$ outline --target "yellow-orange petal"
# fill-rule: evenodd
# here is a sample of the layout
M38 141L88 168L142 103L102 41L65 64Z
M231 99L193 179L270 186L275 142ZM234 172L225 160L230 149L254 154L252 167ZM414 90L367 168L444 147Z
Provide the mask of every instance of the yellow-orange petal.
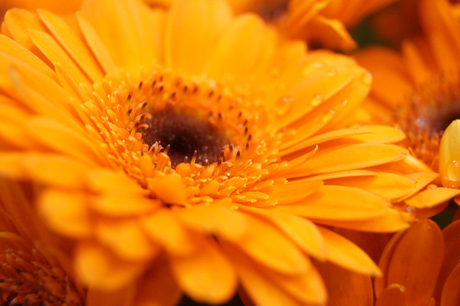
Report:
M298 274L306 270L311 264L306 256L286 237L281 233L272 225L252 216L248 215L246 219L248 224L248 232L239 242L231 244L240 249L252 258L267 267L281 273L293 275Z
M28 49L32 51L38 51L33 43L31 39L28 30L39 30L43 31L45 30L39 19L36 14L23 9L14 8L7 11L4 17L4 23L8 31L10 36L16 41Z
M379 216L363 220L337 220L315 219L311 219L316 223L333 226L354 230L371 232L380 233L390 233L400 231L405 229L409 227L409 224L400 213L392 209L387 209L384 214Z
M75 251L75 255L74 268L77 274L89 287L102 290L112 291L120 288L132 282L146 268L146 263L141 261L124 261L116 257L109 251L98 243L90 242L86 242L78 245Z
M217 304L227 302L233 295L237 286L237 274L229 260L221 253L221 249L213 239L207 238L194 253L188 256L173 256L169 257L172 270L181 289L188 295L196 301Z
M176 215L167 209L163 209L147 216L142 219L142 225L151 237L154 240L165 248L165 250L175 255L186 255L191 253L195 248L193 241L193 236L190 235L188 231L180 221Z
M341 148L337 148L324 152L322 152L320 147L317 153L296 169L285 175L289 177L300 177L306 174L310 175L340 171L366 168L400 160L406 157L408 153L404 148L395 145L373 144L360 144L356 145L351 145Z
M411 227L402 237L398 244L395 248L390 260L387 275L387 284L397 283L406 288L407 292L407 299L416 305L428 304L432 295L434 286L442 264L442 258L439 253L444 247L441 231L437 225L429 219L425 219Z
M78 65L90 78L94 82L98 82L102 81L103 75L101 70L94 58L82 40L72 29L66 22L51 12L44 10L38 10L38 15L54 36L69 54Z
M406 300L406 291L404 287L400 285L396 284L391 284L382 292L376 301L376 302L375 306L405 306L407 305Z
M231 241L240 241L240 239L244 237L248 230L248 222L245 214L235 211L227 205L219 205L217 202L210 205L201 205L181 210L180 208L176 211L178 216L184 224L191 228L201 232L206 232Z
M290 213L310 218L330 220L361 220L370 219L385 214L387 209L387 205L383 198L369 192L349 187L341 186L322 186L319 191L306 198L298 203L290 205L280 205L275 207L274 210Z
M460 120L455 120L445 130L441 140L439 152L439 170L443 186L453 188L460 188Z
M390 201L391 201L409 194L415 187L415 181L407 177L397 174L380 172L373 176L362 176L341 178L328 181L327 184L349 186L369 191L377 194Z
M260 209L241 206L240 209L246 211L263 216L263 218L271 222L287 235L292 241L296 243L298 247L312 256L323 260L326 256L326 247L324 240L319 231L314 223L307 219L290 214L278 212L268 211L268 212L264 209Z
M114 221L101 219L94 226L94 235L99 241L101 243L109 247L116 255L125 260L134 261L146 261L152 259L160 250L157 244L154 243L143 229L141 225L136 222L136 220L118 220Z
M279 205L287 204L291 204L300 201L319 189L323 184L323 182L319 180L314 180L310 181L299 181L289 182L286 184L275 185L267 190L263 191L268 194L270 198L276 200Z
M101 168L88 172L86 180L88 184L91 189L97 192L103 192L113 194L145 194L145 190L140 187L135 181L128 177L125 173L121 172L117 172L110 170Z
M411 198L405 201L406 204L417 208L429 208L443 203L455 197L460 194L460 190L456 189L447 188L441 187L437 187L439 188L428 189L421 192L417 194Z
M234 265L237 270L241 283L248 296L254 301L256 305L273 306L285 305L286 306L299 306L305 304L296 299L290 294L284 291L281 286L275 283L271 279L260 272L257 263L255 263L242 252L230 245L223 243L225 249L234 263Z
M41 215L46 221L49 227L50 227L57 232L64 235L77 238L84 238L89 237L92 231L92 227L87 208L88 197L82 193L49 189L42 193L42 194L38 200L38 210Z
M155 193L156 197L161 200L165 203L172 204L184 204L186 199L186 192L182 182L182 177L178 174L170 174L163 177L153 179L151 185L152 189Z
M127 217L147 214L161 207L162 205L162 201L151 199L145 197L133 195L123 195L105 194L91 199L90 208L96 212L106 216L115 217Z
M381 272L375 263L371 260L367 254L354 244L342 236L324 228L318 227L319 230L324 239L326 246L327 259L337 265L355 272L373 276L380 276Z
M227 4L221 0L207 0L203 1L189 0L187 1L178 1L174 2L167 20L165 42L165 59L166 65L172 69L187 74L200 76L213 48L215 48L216 39L232 20L231 12Z

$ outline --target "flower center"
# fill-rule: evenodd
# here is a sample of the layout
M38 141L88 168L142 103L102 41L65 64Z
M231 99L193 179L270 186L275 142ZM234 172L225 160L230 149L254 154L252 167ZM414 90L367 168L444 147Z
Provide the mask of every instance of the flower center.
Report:
M182 162L186 162L190 159L195 159L197 163L202 164L206 162L211 163L217 162L224 146L229 144L229 141L223 132L219 128L212 124L205 118L200 118L194 114L179 111L172 109L153 112L151 120L146 118L141 121L148 126L138 129L143 135L144 143L150 147L156 143L161 145L167 148L167 154L170 159L172 168Z
M408 135L407 144L413 151L417 157L434 169L437 169L439 145L442 134L449 124L454 120L460 118L460 75L457 73L453 74L441 74L418 88L411 97L407 107L403 107L397 115L397 120L399 124L404 131Z

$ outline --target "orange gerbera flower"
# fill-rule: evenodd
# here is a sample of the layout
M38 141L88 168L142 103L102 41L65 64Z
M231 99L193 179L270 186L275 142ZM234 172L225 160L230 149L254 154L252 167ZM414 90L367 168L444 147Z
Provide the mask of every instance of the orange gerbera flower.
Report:
M7 12L0 42L0 172L3 176L29 183L27 196L50 232L59 235L59 239L44 233L45 241L71 257L75 273L91 290L93 304L100 305L123 297L127 303L173 305L183 292L199 302L221 303L233 296L238 283L256 304L294 305L326 302L324 283L309 256L366 275L380 275L379 269L359 247L323 226L327 225L372 232L394 232L408 227L405 216L392 209L392 202L410 198L415 208L428 202L414 195L436 177L432 172L413 173L407 150L394 144L405 136L397 130L386 126L345 127L347 116L367 95L371 81L370 75L347 57L322 51L306 53L304 42L284 40L257 15L249 14L233 17L226 2L214 0L175 1L169 11L151 10L139 1L117 0L84 1L77 15L79 28L77 32L52 12L41 10L36 14L18 9ZM6 212L17 211L16 199L12 197L2 205ZM17 222L33 222L29 214L16 214Z
M458 72L460 65L460 28L454 6L445 0L437 1L419 0L419 15L423 33L415 37L408 39L403 42L401 54L382 48L371 48L357 54L356 59L371 71L376 79L370 97L374 102L367 105L374 115L373 122L397 122L408 136L408 144L418 157L434 169L438 170L438 155L440 138L445 128L455 119L459 117L457 102L460 95L459 87L460 79ZM391 115L395 109L400 109L396 116Z
M62 265L58 257L40 241L34 241L40 228L33 228L35 222L26 224L15 218L14 213L25 213L30 210L27 198L21 185L4 179L0 179L0 204L9 201L12 196L16 197L16 211L11 211L12 214L8 214L3 211L0 217L0 298L2 305L29 305L33 306L46 305L84 305L85 293L82 287L66 273L70 271L68 266Z
M407 305L460 305L460 290L458 286L460 278L460 241L458 233L460 229L460 220L455 221L442 231L432 220L424 220L405 231L398 233L390 240L383 253L379 265L384 273L384 277L376 279L374 283L374 291L377 299L375 305L380 306Z

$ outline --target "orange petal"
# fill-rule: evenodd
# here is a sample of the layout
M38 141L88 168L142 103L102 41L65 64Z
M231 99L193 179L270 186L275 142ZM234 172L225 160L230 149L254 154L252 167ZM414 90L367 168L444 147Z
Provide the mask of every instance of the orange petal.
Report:
M223 254L221 249L214 240L208 239L196 250L198 251L189 256L179 257L170 257L170 263L174 274L180 287L185 293L198 302L205 302L214 304L218 304L226 302L234 295L237 285L237 276L233 266Z
M384 214L376 217L363 220L337 220L315 219L311 219L316 223L339 227L349 229L361 231L373 232L378 233L388 233L395 232L406 229L411 225L407 222L401 214L393 209L387 209Z
M380 143L384 144L395 143L402 141L406 137L405 134L398 129L393 127L388 126L376 125L367 125L363 127L363 128L372 132L369 134L355 135L348 138L362 142L373 143Z
M443 289L443 285L450 274L459 262L460 254L460 235L458 234L460 231L460 220L458 220L453 222L445 228L444 228L442 232L444 240L444 251L442 267L438 277L434 291L433 296L437 301L441 301L441 293Z
M106 73L110 73L115 77L119 76L118 69L114 62L114 61L106 47L94 29L88 21L84 18L80 12L77 12L77 19L80 27L84 35L87 42L101 66L102 66Z
M179 301L182 295L182 293L175 280L166 261L162 258L155 261L154 265L144 273L144 277L139 279L137 286L139 287L135 297L136 301L133 305L144 306L162 305L169 306L176 305Z
M310 265L308 258L290 241L272 225L265 222L260 221L256 218L248 215L246 219L248 223L248 232L238 243L232 244L236 247L242 250L254 260L265 266L282 273L293 275L298 274L307 269Z
M458 289L458 285L460 282L460 264L457 265L452 271L446 280L442 291L441 300L440 306L460 305L460 290Z
M323 238L314 223L307 219L290 214L268 211L267 210L241 206L240 209L258 215L271 222L287 235L292 241L296 243L299 248L313 256L320 259L324 259L326 255L326 247Z
M367 254L354 244L345 238L331 231L321 227L317 227L324 238L326 245L327 259L337 265L355 272L365 274L372 276L380 276L381 272L375 263L369 258Z
M223 245L232 260L233 261L239 275L243 288L250 298L254 301L256 305L273 306L277 306L281 305L286 306L298 306L306 304L296 299L290 294L283 290L283 286L277 284L271 279L261 272L263 271L257 267L260 267L250 259L243 253L236 248L224 242Z
M38 51L32 41L29 34L28 30L36 30L45 31L45 28L44 28L36 14L26 10L17 8L14 8L7 11L4 17L4 24L8 30L9 34L12 38L23 46L32 51Z
M403 148L395 145L373 144L360 144L356 145L350 145L340 148L335 148L326 152L322 152L320 147L317 153L310 158L302 165L285 175L288 177L299 177L308 175L333 172L358 169L380 165L400 160L407 156L407 151Z
M28 123L29 132L33 138L49 148L61 153L68 155L92 165L97 164L103 165L106 163L101 153L95 148L94 144L70 127L53 120L42 117L35 117L37 118L30 119Z
M168 16L167 27L166 25L165 57L166 65L174 70L191 75L201 75L206 62L210 56L211 51L216 47L216 39L222 31L231 21L231 12L228 6L224 1L219 0L203 1L190 0L186 1L175 1Z
M161 201L140 196L132 195L117 195L109 194L96 197L96 198L91 201L91 208L98 213L102 214L106 216L115 217L128 217L133 216L144 215L149 213L161 207L163 203Z
M415 187L415 181L405 176L397 174L380 172L373 176L350 177L328 181L327 184L334 185L341 185L358 188L378 194L387 200L391 201L409 194Z
M31 30L30 33L31 38L34 43L47 58L53 63L60 63L69 73L75 79L77 83L85 83L89 85L90 83L89 81L79 68L72 60L67 54L58 44L53 37L48 34L47 33L35 30Z
M408 301L416 305L428 304L432 295L433 289L442 264L442 256L443 242L441 230L433 221L426 219L416 224L409 229L401 239L395 249L388 268L387 284L397 283L406 288Z
M445 130L441 140L439 152L439 169L443 186L447 187L456 188L460 188L460 174L458 161L460 160L460 120L454 120Z
M110 291L118 289L134 281L145 268L146 264L141 261L136 261L132 262L120 260L119 258L115 257L106 249L95 243L87 242L78 245L75 251L75 263L74 268L77 274L85 284L91 288Z
M70 192L50 189L44 192L43 192L38 201L38 209L40 213L45 219L49 227L50 227L55 231L66 236L82 238L87 237L91 234L92 228L89 213L87 209L87 197L84 193L76 192Z
M361 220L370 219L385 214L387 207L387 203L380 197L371 193L355 188L340 186L322 186L319 191L313 194L295 205L278 205L273 210L286 212L310 218L330 220Z
M378 298L376 302L375 306L405 306L407 305L406 300L406 291L404 287L397 284L392 284L385 289Z
M323 184L323 182L319 180L315 180L311 181L296 181L281 185L275 185L264 191L266 193L270 196L270 199L276 200L278 205L289 204L300 201L319 189Z
M417 194L411 198L405 201L406 204L417 208L429 208L443 203L455 197L460 194L460 190L441 187L437 187L439 188L429 189L425 190Z
M97 192L103 192L111 194L145 194L145 190L140 187L136 182L129 177L123 172L117 172L110 170L100 168L89 172L87 176L87 180L89 187L93 190Z
M369 276L356 273L353 272L334 265L328 262L322 263L317 262L315 265L318 269L325 282L328 294L327 306L342 306L346 305L361 306L372 306L373 302L373 298L371 278Z
M89 288L86 295L85 304L87 306L117 305L120 306L128 306L132 305L133 301L133 296L135 292L135 287L132 283L126 286L115 290L108 291L98 290L93 288Z
M103 77L101 70L88 49L83 42L71 28L70 26L57 16L50 12L45 10L38 10L38 14L42 20L54 36L85 73L90 77L93 82L100 82Z
M188 226L200 232L206 232L231 241L239 241L245 235L248 230L247 219L245 215L237 211L232 210L232 208L225 205L221 205L214 203L208 206L206 205L200 205L185 209L179 209L176 211L181 220Z
M219 39L215 44L204 69L204 75L212 79L229 79L230 81L239 82L258 67L264 50L270 47L275 43L267 30L263 21L259 16L247 14L234 19L232 22L219 37Z
M172 204L181 204L185 203L186 197L187 195L184 187L182 181L182 177L178 174L170 174L163 177L156 178L152 180L152 189L155 193L155 196L161 200L165 203Z
M158 246L152 242L141 226L136 220L117 220L113 221L105 220L98 220L98 222L95 226L95 235L99 241L112 249L117 255L126 260L147 261L156 255L159 250Z
M163 209L147 216L142 219L142 224L148 233L156 242L160 244L169 252L175 255L186 255L191 253L195 248L192 237L180 222L175 214L168 209Z
M105 0L103 1L83 1L81 8L81 16L90 23L105 47L109 52L112 59L117 67L123 67L130 72L137 73L141 66L148 68L152 66L157 59L155 40L152 39L151 32L149 28L151 24L148 19L150 15L142 12L147 9L141 1L126 0L116 1ZM88 27L85 27L86 34L88 37ZM118 38L113 39L115 32Z

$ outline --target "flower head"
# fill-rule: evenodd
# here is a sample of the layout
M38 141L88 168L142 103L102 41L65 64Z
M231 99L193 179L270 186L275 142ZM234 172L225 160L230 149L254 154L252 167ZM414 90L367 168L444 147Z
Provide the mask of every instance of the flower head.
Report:
M77 15L79 27L77 32L56 15L44 10L34 13L13 9L2 27L6 36L0 36L0 52L1 132L0 174L5 177L31 183L31 204L52 233L61 237L45 241L72 257L73 269L85 285L101 294L131 292L132 302L174 303L183 291L198 302L221 303L233 296L239 282L255 304L325 303L325 287L311 257L366 275L380 275L379 270L370 258L350 241L321 225L327 225L372 232L392 232L408 227L404 215L392 208L392 203L413 196L433 179L432 173L417 173L404 167L407 150L394 144L405 137L399 130L383 126L349 127L348 115L365 98L370 86L371 76L347 57L323 51L306 53L304 42L284 40L258 16L249 14L234 17L226 2L213 0L175 1L169 10L152 10L138 1L116 0L84 1ZM2 208L7 212L16 209L11 203Z

